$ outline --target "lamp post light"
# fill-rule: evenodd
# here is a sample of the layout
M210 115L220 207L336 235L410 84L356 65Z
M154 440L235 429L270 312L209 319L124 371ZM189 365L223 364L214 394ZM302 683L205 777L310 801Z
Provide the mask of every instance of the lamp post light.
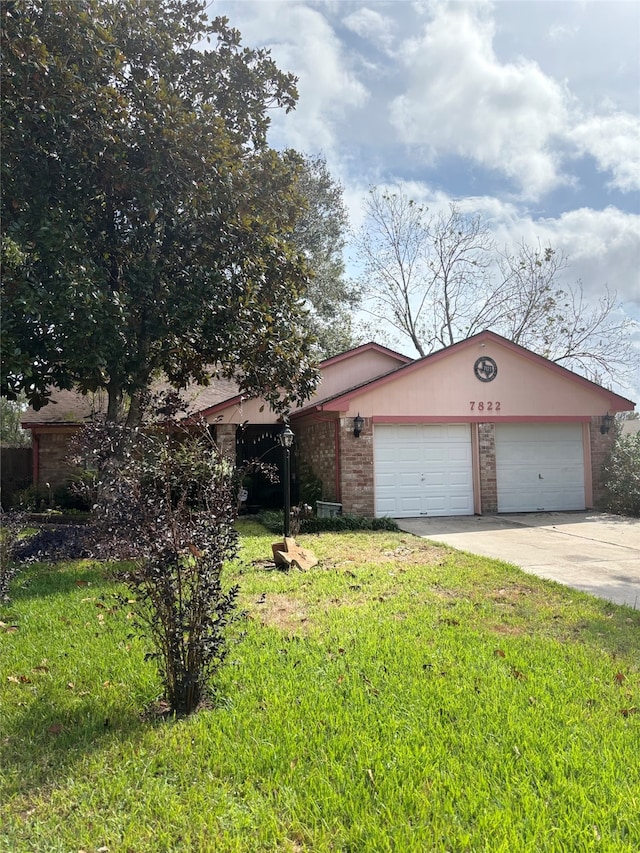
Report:
M284 430L278 435L278 439L284 451L284 469L283 474L284 484L284 537L287 538L291 536L290 524L291 520L290 495L290 450L294 441L294 434L287 424Z

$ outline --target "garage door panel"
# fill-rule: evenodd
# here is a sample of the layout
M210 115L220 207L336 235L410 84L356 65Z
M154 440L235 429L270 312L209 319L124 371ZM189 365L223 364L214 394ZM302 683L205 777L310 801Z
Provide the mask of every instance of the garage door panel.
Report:
M498 496L498 511L505 512L576 510L585 508L584 471L584 460L581 425L573 423L558 424L497 424L495 433L496 451L496 469Z
M414 444L396 447L394 460L402 462L415 463L419 461L421 457L421 453L419 445Z
M396 479L401 488L403 489L419 487L421 482L421 477L418 471L414 471L412 472L399 472Z
M582 446L577 446L567 442L562 442L560 446L544 442L540 445L530 444L523 444L520 448L513 444L501 449L501 463L515 466L525 469L533 465L537 465L542 469L553 470L558 464L563 465L568 462L572 465L577 463L582 464L583 459Z
M469 447L458 445L451 448L450 449L446 457L446 461L450 464L462 463L465 467L469 457Z
M451 514L453 513L447 511L448 504L446 504L442 497L431 497L433 498L425 497L420 505L420 511L416 515L425 514L425 511L421 509L424 507L427 514L434 516L439 516Z
M470 428L468 424L442 425L382 425L375 428L374 441L376 514L397 517L473 514L473 488Z
M397 510L397 503L395 497L388 498L381 498L376 501L376 512L377 516L399 517Z
M420 514L420 510L421 502L419 496L409 497L405 496L400 498L398 502L400 511L403 514L409 516L415 516Z
M469 499L467 495L462 495L458 497L452 495L451 502L451 507L454 511L454 514L466 515L467 514L472 514L473 510L472 502L470 505Z
M447 455L443 448L437 446L435 447L424 447L420 456L420 462L428 464L444 464L447 460Z
M460 487L466 490L472 487L472 479L468 470L453 470L449 472L449 478L448 476L449 484L453 487Z
M438 472L427 472L419 478L420 484L426 488L436 488L443 489L447 486L445 474L439 470Z

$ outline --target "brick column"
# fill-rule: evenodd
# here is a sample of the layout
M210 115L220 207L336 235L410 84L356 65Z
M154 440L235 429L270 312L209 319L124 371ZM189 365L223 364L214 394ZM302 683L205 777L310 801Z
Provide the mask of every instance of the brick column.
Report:
M340 420L340 444L342 499L343 513L371 517L375 516L374 489L373 423L371 418L365 418L362 432L357 439L353 434L353 418L346 417Z
M71 465L68 460L70 440L78 428L66 428L58 431L44 431L39 434L38 441L38 482L34 484L42 488L48 483L52 489L67 485L74 475L81 470Z
M605 494L601 482L601 472L602 466L614 443L617 435L615 423L612 425L608 433L602 434L600 430L603 420L602 416L595 416L591 418L590 431L591 471L593 491L593 507L602 508ZM589 472L585 470L585 476L589 476Z
M223 457L227 459L235 465L236 463L236 438L237 424L216 424L216 442Z
M302 477L306 468L322 482L322 500L334 502L341 500L337 492L335 422L331 421L320 420L295 427L298 450L298 456L300 471Z
M480 423L478 427L480 483L481 514L497 513L498 509L495 437L495 423Z

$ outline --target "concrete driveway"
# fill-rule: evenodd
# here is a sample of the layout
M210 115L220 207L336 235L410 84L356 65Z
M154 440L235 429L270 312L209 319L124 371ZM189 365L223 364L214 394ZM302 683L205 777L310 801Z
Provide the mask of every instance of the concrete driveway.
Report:
M489 516L395 519L402 530L469 552L502 560L516 565L528 572L633 608L640 608L640 519L636 519L588 511L584 512L550 512Z

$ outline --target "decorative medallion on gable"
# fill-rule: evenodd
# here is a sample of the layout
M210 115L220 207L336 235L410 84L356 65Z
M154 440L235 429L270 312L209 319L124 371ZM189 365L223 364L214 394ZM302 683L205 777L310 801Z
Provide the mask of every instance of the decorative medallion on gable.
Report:
M474 373L477 379L483 382L489 382L496 378L498 370L495 360L487 356L482 356L475 361L474 366Z

